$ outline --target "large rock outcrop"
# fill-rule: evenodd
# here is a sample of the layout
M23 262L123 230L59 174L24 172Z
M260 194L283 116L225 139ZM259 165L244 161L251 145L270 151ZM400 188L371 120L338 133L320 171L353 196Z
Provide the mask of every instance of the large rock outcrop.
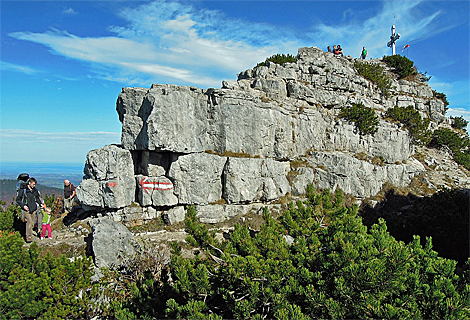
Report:
M265 203L289 194L302 194L307 184L312 183L321 188L340 188L358 198L374 196L386 182L401 187L410 183L413 177L425 171L425 167L413 157L415 150L408 132L399 126L384 119L385 110L395 106L413 106L435 126L446 122L444 103L433 97L432 89L426 84L394 79L390 96L386 98L377 87L356 72L353 58L335 56L315 48L300 48L297 63L287 63L282 66L274 63L241 72L236 81L223 81L222 88L205 90L193 87L154 84L149 88L122 88L116 107L122 126L121 144L90 151L85 167L85 177L78 189L78 198L90 209L106 211L115 216L134 203L143 208L140 212L157 212L174 221L181 220L180 214L173 214L186 205L196 205L203 220L216 221L233 216L234 212L246 212L235 208L261 202ZM354 125L338 116L341 108L360 103L374 110L380 119L377 133L373 135L361 135ZM173 213L165 215L165 211L172 209ZM219 211L221 218L214 217Z
M123 225L107 217L91 220L89 223L92 229L91 241L95 265L100 268L106 268L117 269L126 264L126 261L132 258L139 249L139 246L132 233Z

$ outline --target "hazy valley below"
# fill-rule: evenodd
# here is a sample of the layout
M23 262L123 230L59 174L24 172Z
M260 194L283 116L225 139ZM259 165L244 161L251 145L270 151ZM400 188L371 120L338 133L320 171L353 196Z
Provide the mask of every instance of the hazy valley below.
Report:
M56 163L0 163L0 179L5 180L16 180L20 173L28 173L31 177L35 177L38 181L38 184L49 187L58 188L62 189L64 179L68 179L76 186L78 186L82 180L83 174L83 164L75 163L76 164Z

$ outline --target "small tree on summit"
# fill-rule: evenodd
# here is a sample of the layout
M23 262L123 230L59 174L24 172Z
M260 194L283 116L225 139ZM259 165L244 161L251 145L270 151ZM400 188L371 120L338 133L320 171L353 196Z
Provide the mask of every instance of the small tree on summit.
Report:
M294 56L289 54L285 55L286 54L276 54L268 58L263 62L258 63L255 68L259 67L260 66L266 66L267 62L273 62L277 64L282 65L285 63L294 63L297 61L297 57Z
M414 62L406 57L400 56L402 55L394 55L390 56L384 56L382 60L390 67L392 68L392 72L398 75L398 79L402 79L417 73L415 69L413 68Z

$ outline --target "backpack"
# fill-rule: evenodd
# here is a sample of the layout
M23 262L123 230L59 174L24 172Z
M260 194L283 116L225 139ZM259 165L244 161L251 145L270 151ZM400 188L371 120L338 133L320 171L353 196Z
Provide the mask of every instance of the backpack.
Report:
M18 191L21 189L25 189L27 185L29 178L29 174L25 173L22 173L18 176L17 181L16 188L17 194L18 196Z
M29 178L29 174L25 173L21 173L18 177L17 179L16 190L17 198L21 191L23 194L23 201L24 199L25 193L25 189L28 183ZM22 219L24 219L24 214L22 209Z

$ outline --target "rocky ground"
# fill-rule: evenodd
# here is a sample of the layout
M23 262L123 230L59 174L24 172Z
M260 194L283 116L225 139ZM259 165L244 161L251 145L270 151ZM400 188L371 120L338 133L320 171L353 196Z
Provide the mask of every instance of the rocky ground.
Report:
M414 157L425 166L426 171L414 179L408 187L396 189L401 193L406 194L410 193L418 196L429 196L441 189L458 188L470 190L470 172L454 162L448 150L442 149L417 148ZM65 215L53 221L52 226L53 231L51 239L46 238L42 240L35 234L32 239L40 247L57 255L64 252L69 257L87 253L87 241L90 240L91 229L88 222L95 217L89 217L75 222L67 226L63 223ZM182 222L171 226L165 225L162 219L158 219L142 226L129 228L136 238L142 241L146 241L159 247L169 247L170 242L177 241L183 244L187 235ZM235 223L247 224L251 229L257 229L262 221L260 212L253 212L243 216L236 216L222 223L211 225L211 228L215 228L219 239L227 238L227 235ZM379 203L382 199L380 194L365 200L365 202ZM286 198L284 202L294 201L300 198ZM187 251L186 255L191 255L191 251ZM29 247L30 243L24 245Z

